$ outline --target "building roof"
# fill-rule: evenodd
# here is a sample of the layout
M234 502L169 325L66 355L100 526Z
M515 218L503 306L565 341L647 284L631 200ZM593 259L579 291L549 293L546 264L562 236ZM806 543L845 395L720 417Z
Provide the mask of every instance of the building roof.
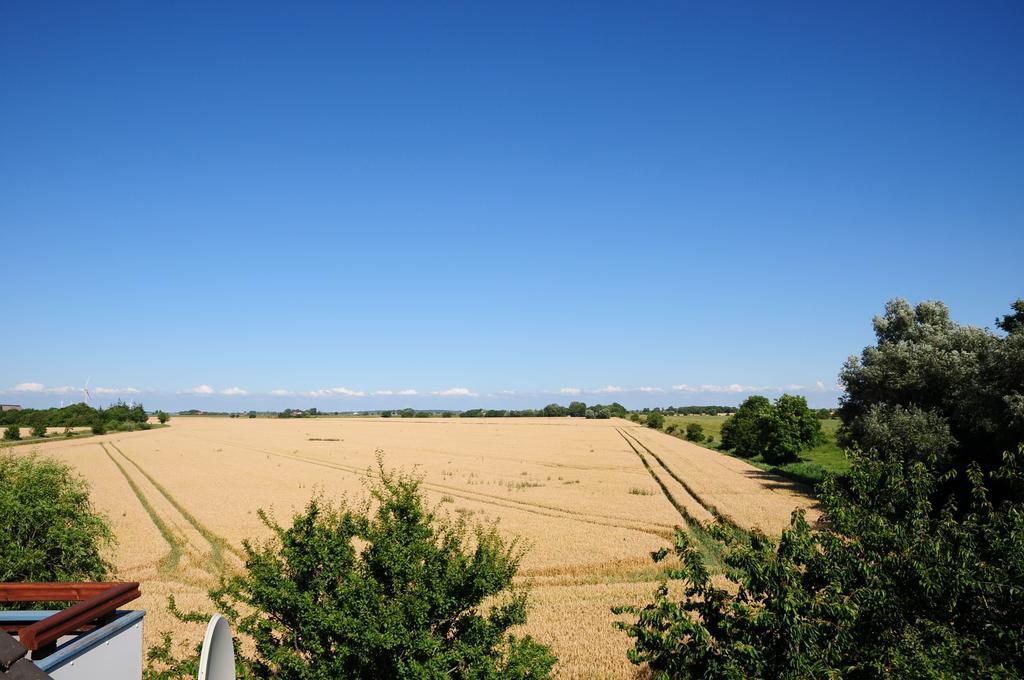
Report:
M7 680L52 680L51 676L42 671L33 662L26 658L27 650L20 642L4 631L0 630L0 678Z

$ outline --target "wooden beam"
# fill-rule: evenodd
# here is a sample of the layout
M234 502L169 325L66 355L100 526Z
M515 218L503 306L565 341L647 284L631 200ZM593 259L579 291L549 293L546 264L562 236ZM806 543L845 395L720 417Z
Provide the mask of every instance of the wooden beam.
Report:
M43 648L57 641L60 637L113 612L120 606L139 597L141 593L137 582L107 584L88 584L106 586L105 590L49 617L20 629L18 635L20 643L27 649L33 651ZM47 595L42 599L63 599ZM49 593L55 591L43 591Z

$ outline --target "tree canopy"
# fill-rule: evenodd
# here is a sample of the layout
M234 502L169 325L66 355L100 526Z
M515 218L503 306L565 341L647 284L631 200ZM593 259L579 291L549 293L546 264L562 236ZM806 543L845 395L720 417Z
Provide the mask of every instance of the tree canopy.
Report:
M102 554L113 543L114 538L106 519L90 502L88 485L65 464L49 459L0 453L0 581L68 581L101 580L109 574L110 566Z
M259 678L335 680L349 678L416 678L531 679L548 677L556 660L548 648L529 637L510 634L509 629L526 622L527 591L512 582L524 554L516 542L504 540L493 526L469 526L463 521L440 516L426 506L419 478L388 472L381 466L372 490L373 503L357 508L335 506L315 497L286 529L261 511L260 515L273 537L262 544L244 543L245 570L209 593L220 611L232 621L234 631L251 642L252 655L242 661L243 670ZM164 647L153 650L149 657L156 666L171 666L174 671L151 671L151 677L172 677L194 671L195 659L175 663L168 638Z
M725 558L730 585L714 580L701 552L685 533L677 532L674 552L681 566L670 568L653 604L618 609L637 618L619 625L635 640L629 659L648 664L656 678L979 677L1019 677L1024 666L1024 632L1018 619L1024 608L1024 504L1018 491L1024 487L1024 439L1012 415L1020 392L1024 353L1019 351L1023 304L1014 303L1014 313L999 322L1005 336L952 323L944 304L924 302L916 308L895 300L875 322L878 343L847 363L842 376L849 392L840 411L847 440L853 445L851 470L844 479L828 476L818 492L825 517L815 530L798 511L779 541L755 532L747 544L720 526L711 531L730 547ZM960 400L976 409L979 423L971 425ZM667 581L678 581L683 597L675 600Z
M766 462L775 463L796 460L800 451L807 449L819 442L821 437L821 423L815 412L809 409L805 397L783 394L773 404L766 397L755 395L748 397L741 405L737 412L723 424L721 432L722 440L721 447L745 456L761 455Z

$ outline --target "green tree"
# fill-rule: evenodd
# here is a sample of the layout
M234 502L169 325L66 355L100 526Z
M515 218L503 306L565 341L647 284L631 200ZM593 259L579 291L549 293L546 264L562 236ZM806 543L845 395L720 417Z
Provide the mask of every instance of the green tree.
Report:
M705 436L703 430L704 429L702 425L697 423L688 423L686 426L686 439L690 441L699 443L705 441Z
M555 659L548 648L529 637L515 637L509 630L526 622L527 592L513 581L523 554L516 542L506 542L493 526L469 528L464 521L440 516L428 508L418 478L386 472L381 465L372 493L375 509L336 507L314 498L286 529L260 512L273 537L258 546L245 541L245 572L224 581L210 596L233 623L233 629L250 642L253 655L243 663L258 678L328 680L351 678L419 678L528 679L549 677ZM149 655L156 664L169 662L170 639Z
M779 463L797 460L799 452L809 448L820 442L822 438L820 420L808 406L805 397L785 394L777 399L770 413L770 418L762 423L762 431L763 443L761 447L761 455L767 463Z
M653 411L647 415L645 423L647 427L655 429L661 429L664 425L665 420L663 414L659 411Z
M569 415L573 417L585 417L587 408L585 403L580 401L571 401L567 410Z
M752 395L743 401L737 412L722 424L721 435L721 448L728 450L734 450L738 455L753 456L760 454L763 446L762 439L763 422L770 412L772 407L769 398L759 395Z
M37 438L41 438L46 437L47 432L47 428L45 424L34 424L31 429L31 436Z
M54 460L0 453L0 581L68 581L101 580L109 575L110 566L102 556L114 540L106 519L90 503L88 485L66 465Z
M13 425L6 428L4 432L3 439L5 440L12 441L21 440L20 429L17 425Z
M955 491L962 504L971 493L965 470L975 461L985 473L1002 466L1002 454L1024 440L1024 299L1013 302L1011 313L995 322L1002 333L955 323L943 302L926 301L914 306L899 298L888 303L882 316L874 318L875 344L864 349L860 357L850 357L839 375L846 389L838 411L843 423L838 437L841 444L866 450L888 447L909 459L924 460L946 477L938 492ZM1005 494L1021 495L1024 491L1007 484L996 484L992 490L998 498Z
M166 412L160 409L156 414L158 420L160 424L165 424L169 421L170 415Z
M649 606L619 610L635 614L635 621L620 624L634 639L631 661L647 664L657 678L696 676L705 678L930 677L1020 677L1024 664L1024 632L1018 617L1024 606L1024 440L1005 410L977 411L988 422L980 433L958 421L963 414L943 393L929 394L923 385L944 385L965 402L978 405L1001 403L1011 412L1018 392L1007 376L1024 375L1024 352L1019 352L1016 321L1024 306L1014 303L1015 314L1003 319L1005 337L952 323L940 302L912 308L897 301L874 323L879 343L848 363L843 376L852 388L840 411L847 440L868 447L850 452L852 468L843 480L828 475L818 491L825 519L815 531L799 511L778 542L756 532L746 544L719 526L712 533L731 546L725 558L730 585L713 580L702 555L683 532L678 532L674 551L682 566L667 570L666 577L679 582L680 600L671 596L667 581ZM1014 442L994 462L991 447L965 448L957 433L979 443ZM914 393L922 403L893 399Z
M563 417L569 414L567 408L556 403L552 403L545 406L542 411L542 415L546 417Z
M797 460L799 452L815 445L821 441L821 421L808 406L804 397L784 394L773 404L765 397L757 395L747 398L736 413L722 425L722 448L735 451L744 456L761 456L768 463L779 463Z

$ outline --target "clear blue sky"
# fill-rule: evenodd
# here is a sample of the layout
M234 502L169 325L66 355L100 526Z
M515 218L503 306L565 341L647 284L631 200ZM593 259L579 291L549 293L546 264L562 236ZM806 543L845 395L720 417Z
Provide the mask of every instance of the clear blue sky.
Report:
M106 401L122 396L163 408L317 407L334 410L395 406L541 405L553 400L620 401L631 406L739 401L749 391L798 390L819 406L836 403L835 377L844 359L872 341L870 320L890 297L945 300L959 321L988 326L1024 288L1024 4L1009 2L836 3L364 3L134 3L9 1L0 4L0 208L5 298L0 354L0 400L41 406L75 398L88 377Z

